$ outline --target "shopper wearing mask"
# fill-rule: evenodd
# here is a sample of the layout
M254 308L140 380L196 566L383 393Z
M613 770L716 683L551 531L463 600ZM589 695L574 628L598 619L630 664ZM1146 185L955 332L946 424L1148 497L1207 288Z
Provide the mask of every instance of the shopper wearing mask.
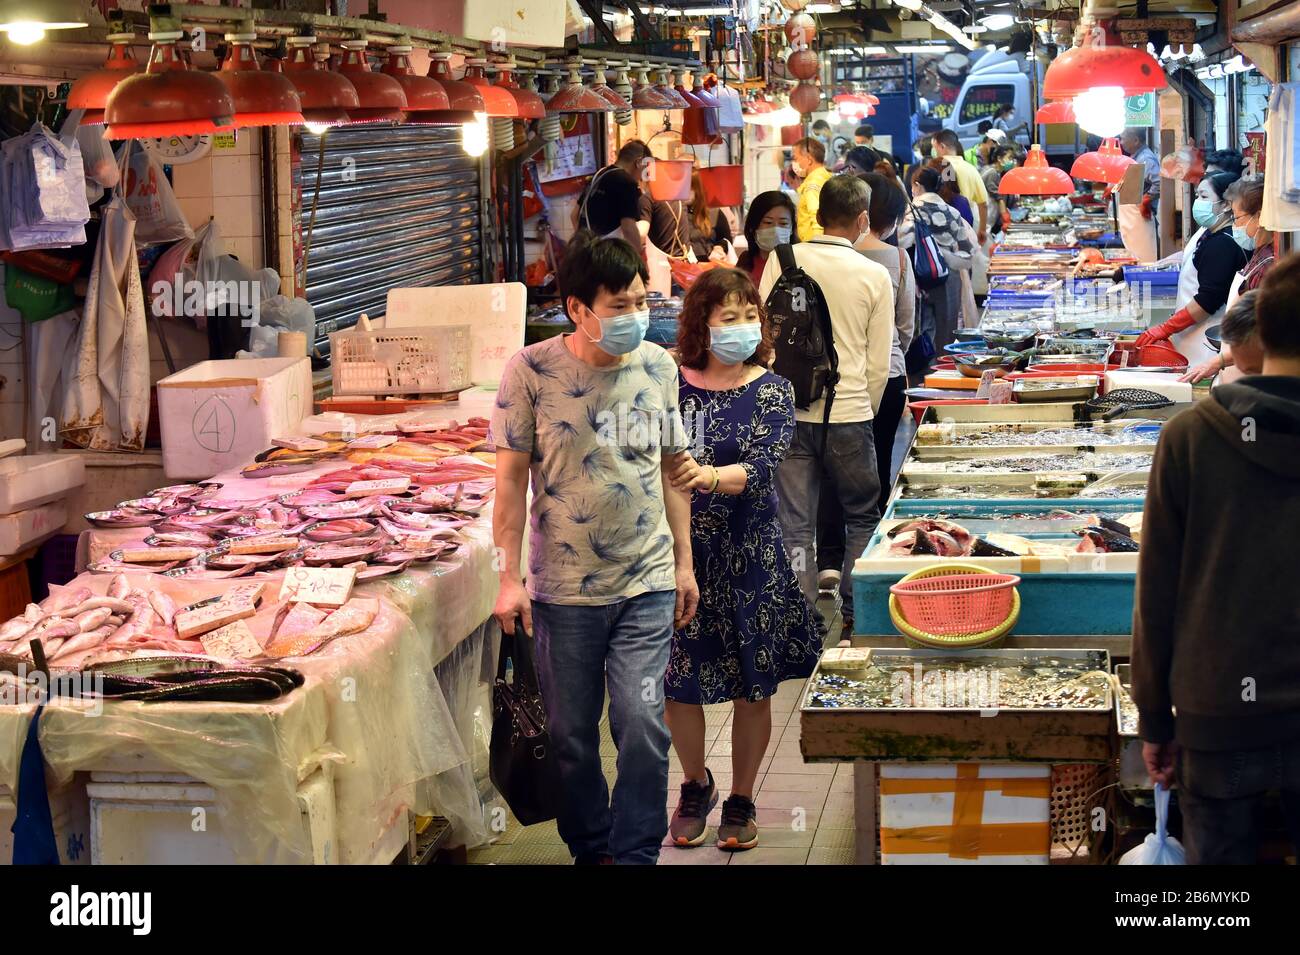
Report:
M995 234L1002 231L1004 215L1010 207L1015 197L1002 197L999 192L999 188L1002 176L1019 165L1020 157L1020 148L1014 145L1001 145L990 153L990 161L980 173L989 196L988 209L988 218L990 231Z
M665 683L667 722L686 778L670 826L670 841L683 847L701 844L707 835L706 819L719 798L711 771L706 766L705 705L732 702L730 796L724 801L715 843L723 850L749 850L759 841L754 802L758 774L772 733L771 699L782 681L807 678L819 657L822 644L782 541L774 479L795 432L793 391L789 382L766 369L772 358L771 334L757 290L744 271L721 268L703 274L686 293L679 321L680 408L692 436L692 453L671 476L675 487L691 494L692 551L701 594L699 613L686 627L675 632Z
M727 246L733 237L726 217L720 208L711 208L706 204L699 171L695 169L692 173L692 192L688 207L691 251L697 261L719 261L725 263L728 253Z
M793 146L792 164L793 172L803 180L798 188L798 199L796 224L798 233L804 242L821 234L822 228L818 220L818 213L821 189L833 175L824 166L826 151L821 141L814 138L804 137Z
M1195 220L1200 227L1189 239L1181 254L1181 267L1175 313L1169 320L1141 334L1136 341L1139 347L1167 340L1186 358L1191 366L1197 366L1217 357L1204 337L1204 330L1221 319L1234 277L1246 265L1247 257L1233 237L1233 208L1225 198L1226 189L1237 179L1233 174L1221 172L1201 179L1196 189L1192 212Z
M1276 548L1247 543L1285 539L1300 525L1300 325L1295 316L1300 297L1300 255L1278 262L1256 292L1255 332L1263 351L1261 373L1221 387L1165 423L1152 461L1142 527L1131 659L1132 686L1148 775L1167 788L1177 781L1183 840L1189 864L1254 864L1259 846L1256 813L1264 793L1280 790L1282 811L1294 849L1300 849L1300 617L1289 559Z
M891 283L887 269L857 252L853 246L869 228L870 189L854 176L836 176L824 185L819 215L825 234L792 247L796 264L818 285L827 304L840 376L826 425L822 400L796 411L796 434L790 453L778 471L777 482L783 531L808 602L815 605L818 596L815 540L822 475L827 473L833 481L846 528L847 544L841 586L845 627L851 627L853 603L848 569L864 551L879 520L879 480L871 425L888 383L894 334L894 313ZM765 301L782 272L778 256L770 256L759 286Z
M945 129L933 134L934 154L946 162L951 169L958 190L978 215L976 226L976 239L980 246L986 241L988 232L987 211L988 195L977 169L965 160L962 154L960 142L955 132Z
M797 212L794 202L784 193L776 189L761 193L751 201L746 217L743 230L748 247L738 257L737 267L747 272L756 284L760 281L769 255L778 245L799 242L799 236L793 231Z
M519 625L536 639L535 658L553 752L564 793L558 816L559 834L579 863L655 864L665 834L669 737L659 693L646 697L647 680L659 687L668 663L673 629L690 623L698 600L690 543L689 499L670 485L670 474L688 447L679 414L676 366L664 349L642 340L649 323L645 264L631 245L619 239L598 239L583 230L567 246L557 277L565 309L578 330L524 348L507 365L497 394L491 429L497 460L493 531L502 565L494 617L507 632ZM618 774L611 803L602 765L598 731L608 687L610 726L618 753ZM521 579L521 549L526 513L531 514L527 590ZM533 491L530 509L526 503L530 476Z
M922 292L920 312L917 316L916 334L928 333L937 352L954 340L962 309L962 271L969 271L973 265L975 248L969 225L956 209L944 202L938 192L940 185L939 175L934 169L922 168L917 173L911 187L914 201L909 212L925 223L935 240L950 270L942 285ZM911 249L915 240L910 215L905 222L899 240L900 248Z
M1245 266L1234 278L1228 296L1228 312L1231 313L1234 303L1247 292L1258 288L1275 261L1272 234L1260 224L1264 192L1263 179L1242 179L1228 187L1225 198L1232 203L1233 220L1232 231L1234 240L1250 258ZM1236 364L1237 348L1229 343L1227 336L1228 323L1226 316L1221 331L1222 348L1218 355L1192 367L1180 380L1194 382L1217 376L1221 384L1237 379L1241 373L1225 372Z
M854 245L865 257L884 266L889 273L894 302L894 338L890 355L889 378L872 425L877 470L880 484L879 507L883 514L893 480L892 460L895 436L906 405L905 389L907 385L905 355L914 335L917 295L910 257L896 245L888 242L895 234L907 211L906 197L896 179L879 173L866 173L859 176L870 188L869 231ZM818 584L820 593L833 593L840 588L844 558L845 525L833 484L826 478L823 482L819 504L817 539Z

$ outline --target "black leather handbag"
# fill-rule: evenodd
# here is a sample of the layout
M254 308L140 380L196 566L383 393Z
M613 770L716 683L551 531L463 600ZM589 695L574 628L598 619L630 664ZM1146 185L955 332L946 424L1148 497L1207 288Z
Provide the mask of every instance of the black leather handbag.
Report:
M490 778L520 823L526 826L556 818L560 793L556 763L546 725L545 714L532 659L531 640L517 623L514 635L503 634L493 695L493 724L490 748ZM507 681L507 660L513 661L512 679Z

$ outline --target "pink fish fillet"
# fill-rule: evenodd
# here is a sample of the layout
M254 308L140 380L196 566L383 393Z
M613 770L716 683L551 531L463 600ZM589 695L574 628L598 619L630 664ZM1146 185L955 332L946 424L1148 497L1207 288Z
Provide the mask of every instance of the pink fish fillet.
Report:
M306 655L314 651L324 644L340 636L362 631L369 627L377 615L379 607L378 600L374 598L359 598L353 597L316 626L295 635L282 638L278 635L264 650L267 657L282 657Z

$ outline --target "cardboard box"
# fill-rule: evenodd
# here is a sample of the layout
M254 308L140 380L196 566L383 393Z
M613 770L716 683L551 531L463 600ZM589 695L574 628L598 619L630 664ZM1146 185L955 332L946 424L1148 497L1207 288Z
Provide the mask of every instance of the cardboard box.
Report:
M1049 864L1050 855L1050 816L1051 766L1046 764L936 763L932 764L883 764L880 768L880 835L881 857L883 864Z
M313 394L310 361L306 358L267 358L202 362L158 382L158 399L165 475L170 479L202 479L247 463L258 453L272 446L273 438L295 432L302 419L310 414Z

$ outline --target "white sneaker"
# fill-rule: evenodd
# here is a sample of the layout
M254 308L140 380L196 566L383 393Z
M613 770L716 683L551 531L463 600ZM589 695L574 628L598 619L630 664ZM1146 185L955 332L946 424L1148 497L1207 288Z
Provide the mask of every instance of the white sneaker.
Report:
M841 571L833 569L828 569L820 571L818 581L819 590L823 593L838 592L841 582Z

